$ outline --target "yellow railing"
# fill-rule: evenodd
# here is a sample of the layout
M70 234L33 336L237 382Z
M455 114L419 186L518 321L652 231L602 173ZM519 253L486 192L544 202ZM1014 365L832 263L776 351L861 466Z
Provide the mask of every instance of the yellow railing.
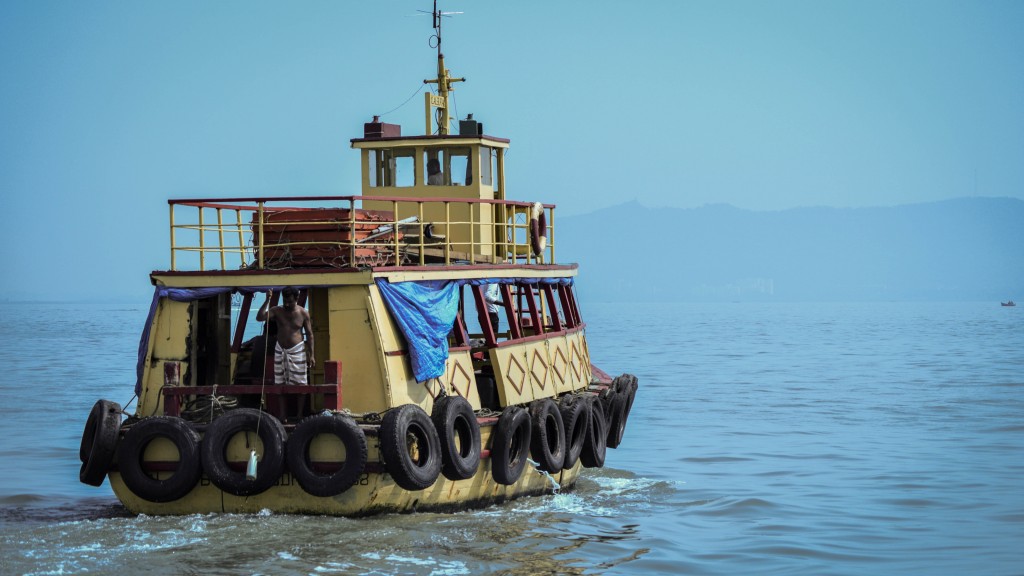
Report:
M402 266L498 263L555 264L554 205L542 205L541 217L531 218L536 213L533 203L455 198L346 197L305 197L170 200L170 270L211 270L389 266ZM544 242L535 232L540 229Z

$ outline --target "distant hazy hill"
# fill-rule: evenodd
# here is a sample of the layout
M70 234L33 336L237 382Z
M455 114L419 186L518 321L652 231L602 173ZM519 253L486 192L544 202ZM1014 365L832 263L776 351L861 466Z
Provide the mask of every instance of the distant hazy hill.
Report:
M557 260L580 262L586 298L594 300L807 299L1015 299L1024 305L1024 200L1005 198L967 198L923 204L861 209L806 208L777 211L749 211L726 205L712 205L694 209L648 208L634 202L575 217L560 217L557 222Z

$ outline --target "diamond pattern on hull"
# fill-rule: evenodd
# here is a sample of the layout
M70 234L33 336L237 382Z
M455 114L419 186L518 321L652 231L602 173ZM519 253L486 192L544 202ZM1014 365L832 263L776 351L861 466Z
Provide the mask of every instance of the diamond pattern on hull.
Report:
M575 381L579 382L581 379L581 357L577 343L574 341L571 346L570 353L570 366L572 369L575 377Z
M561 347L557 346L555 349L554 357L552 363L552 369L558 378L560 384L565 384L566 380L566 368L567 362Z
M546 386L548 369L547 362L538 349L534 349L532 358L531 359L530 374L535 384L542 390L544 390Z
M453 366L450 384L454 391L468 400L471 389L472 379L460 362L457 360L453 362Z
M510 383L517 393L521 395L525 386L525 380L527 372L518 359L514 355L510 355L508 364L505 371L505 378Z
M438 398L440 390L444 388L441 378L445 375L443 373L442 376L430 379L421 383L426 389L431 398L436 400Z

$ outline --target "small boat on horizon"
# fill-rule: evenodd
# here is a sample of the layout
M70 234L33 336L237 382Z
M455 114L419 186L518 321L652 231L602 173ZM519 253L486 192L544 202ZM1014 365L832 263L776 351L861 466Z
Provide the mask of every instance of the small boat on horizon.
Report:
M1012 307L1016 306L1015 302L1012 300L1010 300L1006 302L1001 302L1001 306L1006 307Z

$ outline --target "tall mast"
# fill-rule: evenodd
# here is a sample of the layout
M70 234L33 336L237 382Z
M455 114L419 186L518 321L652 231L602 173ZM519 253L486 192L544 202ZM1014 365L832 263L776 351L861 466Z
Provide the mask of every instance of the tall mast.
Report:
M450 71L445 68L444 57L441 46L442 34L442 18L448 15L457 13L446 13L439 11L436 0L434 0L432 17L435 33L431 40L436 39L437 57L437 78L424 80L424 84L438 84L437 95L429 92L425 94L425 108L426 134L433 134L433 108L438 108L437 127L437 132L440 136L449 134L450 117L448 95L453 89L452 84L456 82L464 82L466 78L454 78L450 76Z

